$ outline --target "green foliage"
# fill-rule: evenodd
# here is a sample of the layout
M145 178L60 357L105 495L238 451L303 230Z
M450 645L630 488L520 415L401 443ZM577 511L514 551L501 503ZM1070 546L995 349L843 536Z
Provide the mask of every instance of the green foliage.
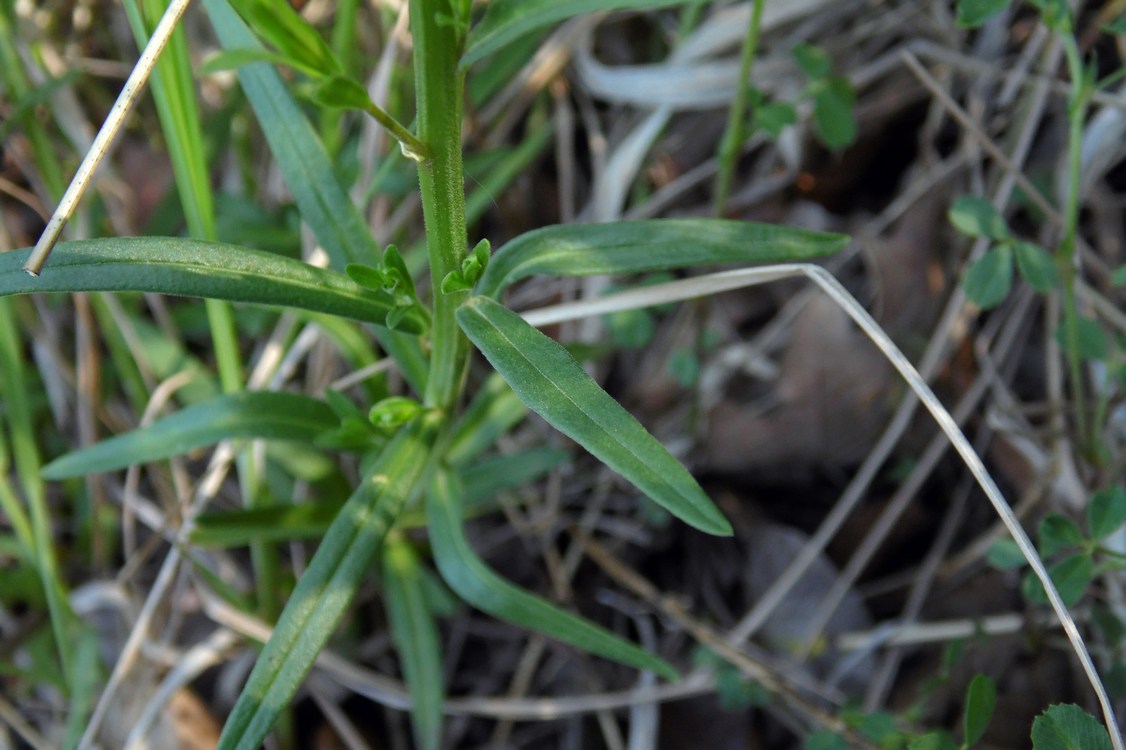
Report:
M1032 745L1033 750L1108 750L1112 747L1106 729L1094 718L1077 706L1070 704L1060 704L1051 706L1034 720L1031 733Z
M427 599L422 565L410 544L397 537L389 540L385 548L383 562L384 582L391 633L411 695L412 704L411 713L415 739L420 750L439 750L441 743L444 695L440 640L434 617Z
M793 103L782 101L769 101L761 91L751 86L750 92L751 124L753 129L760 129L776 139L785 128L797 122L797 110Z
M707 264L780 262L810 260L837 252L849 242L843 235L751 222L697 219L658 219L654 220L552 226L524 233L498 250L477 286L476 294L495 297L514 282L538 274L577 276L641 273Z
M486 297L474 297L458 310L458 322L474 344L512 387L521 400L560 431L573 439L676 516L701 530L720 535L731 535L731 527L681 464L627 412L592 380L564 348L524 322L522 318Z
M485 15L475 27L469 37L467 48L461 59L462 66L468 66L494 53L523 36L583 13L660 8L685 4L689 0L495 0L489 4Z
M457 596L487 613L619 662L675 679L674 667L619 636L505 581L476 556L463 533L464 518L495 509L497 493L543 476L566 456L542 447L505 455L487 452L532 409L677 517L710 534L731 534L731 527L687 470L577 364L564 348L497 301L510 284L538 273L564 276L647 273L710 264L809 260L833 253L848 243L844 236L747 222L682 219L549 227L514 238L492 258L487 239L468 250L461 134L465 68L515 41L582 11L671 7L671 1L495 0L472 30L468 0L412 0L417 137L372 102L346 56L348 30L334 36L332 46L283 0L235 0L237 14L222 0L204 0L224 52L204 69L233 68L302 217L330 258L331 271L271 253L212 242L216 231L192 85L181 57L165 81L164 128L185 176L180 188L193 239L94 240L60 245L43 277L34 281L21 270L26 252L0 255L0 294L90 290L158 292L301 310L366 366L377 357L357 322L375 324L378 341L415 393L403 396L380 377L363 384L361 401L330 390L322 400L292 393L243 391L233 318L217 306L209 310L224 394L184 400L189 404L166 418L58 459L41 472L47 478L69 477L167 458L231 438L285 440L361 456L340 466L319 450L268 451L263 474L239 467L247 508L195 518L191 544L250 545L255 561L277 557L269 542L320 537L317 551L284 607L222 734L220 748L256 749L283 712L379 559L391 633L414 704L412 719L418 747L437 748L442 738L442 657L436 617L452 610L451 597L436 581L411 529L428 529L436 569ZM379 249L302 108L363 110L385 127L416 162L426 226L425 258ZM855 139L854 93L818 49L795 51L807 76L817 135L834 149ZM51 606L65 610L65 594L42 548L43 518L30 518L0 491L21 556L36 557ZM720 681L731 705L764 701L765 693L724 664ZM462 410L472 342L497 371ZM756 125L774 133L796 118L792 104L756 102ZM882 740L902 735L891 716L875 714L854 716L857 731ZM335 488L309 504L257 504L260 497L284 499L302 480ZM700 367L694 352L681 351L668 364L683 385L693 383ZM257 569L261 613L277 614L269 598L276 571L269 563ZM88 666L87 646L71 655L65 626L56 635L62 661ZM273 64L296 70L306 98L300 107ZM38 482L39 461L18 444L19 472ZM85 716L90 690L75 689L74 717ZM540 137L513 163L526 164L548 141ZM5 376L16 372L14 347L5 343ZM1098 517L1105 528L1119 511L1110 506ZM430 288L419 294L414 278L429 278ZM290 243L297 237L296 219L285 229ZM425 504L410 503L429 487ZM345 478L359 464L359 480ZM147 395L141 382L134 400Z
M962 747L968 748L980 741L992 718L996 702L996 686L993 680L986 675L978 674L972 680L967 690L963 724L964 741Z
M1007 240L1011 236L1005 220L989 202L977 196L962 196L952 206L949 212L950 223L962 233L972 237L985 237L997 240Z
M43 468L42 475L49 479L60 479L113 470L179 455L227 439L259 438L310 442L335 423L334 415L323 402L297 394L278 392L253 391L222 395L204 403L195 404L145 427L119 435L57 459Z
M490 615L539 632L592 653L671 678L676 678L676 671L663 660L584 619L571 614L539 597L522 590L501 578L484 564L470 547L462 529L461 499L463 492L454 478L447 473L439 473L427 494L427 506L435 560L444 580L462 599Z
M362 289L340 274L267 252L237 246L179 238L140 237L89 240L59 244L51 257L51 272L35 279L21 269L31 250L14 251L0 255L0 295L55 291L142 291L286 307L343 316L384 325L397 308L397 300L386 292ZM420 310L412 309L397 320L400 329L418 334L426 329L426 319Z
M845 738L834 732L824 730L820 730L809 735L803 743L803 750L849 750L849 745Z
M1055 561L1049 568L1049 572L1064 601L1070 606L1080 601L1101 571L1120 566L1119 556L1103 547L1100 543L1126 523L1126 490L1119 485L1094 492L1088 503L1085 516L1086 530L1070 518L1058 513L1049 514L1040 521L1037 533L1039 552L1043 559ZM1009 540L1000 540L992 544L986 556L988 562L997 569L1020 569L1025 563L1023 557ZM1046 595L1039 581L1029 572L1022 581L1022 592L1030 602L1042 605L1047 603Z
M999 245L990 249L968 267L963 280L963 285L968 297L982 308L987 309L997 306L1007 297L1012 285L1013 254L1010 245Z
M948 214L949 221L958 231L969 236L994 240L995 244L967 269L963 282L967 296L983 309L995 307L1007 297L1011 288L1014 262L1022 277L1037 291L1047 292L1059 287L1061 280L1055 262L1044 249L1033 243L1016 239L1002 216L988 201L976 196L963 196L953 204Z
M1078 315L1076 319L1076 335L1074 341L1070 339L1064 326L1057 329L1056 334L1057 341L1064 347L1073 346L1080 359L1091 361L1100 361L1108 359L1109 347L1105 330L1094 319Z
M424 471L436 437L435 426L420 420L400 430L336 517L294 591L225 726L218 747L256 750L304 679L365 576L383 540Z
M1009 7L1013 0L959 0L957 7L957 24L965 28L977 28Z
M792 53L799 67L808 79L806 94L814 101L814 120L815 132L822 143L831 149L840 149L851 145L856 138L857 130L854 113L855 93L847 78L832 75L831 61L824 50L804 42L793 47Z
M1086 508L1086 520L1091 539L1098 541L1106 538L1126 524L1126 490L1121 485L1095 492Z
M948 733L939 731L925 734L911 740L907 746L908 750L958 750L959 746Z
M699 647L693 652L693 663L698 667L705 667L714 671L717 692L721 708L730 711L738 711L753 707L766 706L770 700L770 693L760 684L744 676L737 667L707 648Z

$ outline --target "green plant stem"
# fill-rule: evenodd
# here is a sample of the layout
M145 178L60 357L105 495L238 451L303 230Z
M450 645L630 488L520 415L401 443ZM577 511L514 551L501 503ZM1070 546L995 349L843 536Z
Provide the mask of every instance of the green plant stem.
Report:
M1088 419L1079 347L1078 314L1075 287L1076 268L1075 263L1080 199L1082 135L1090 93L1077 43L1072 35L1064 34L1062 40L1072 85L1068 105L1068 193L1064 209L1064 234L1057 249L1055 258L1062 281L1064 341L1074 411L1081 452L1090 460L1096 456L1095 441Z
M464 74L458 66L462 40L457 26L439 21L439 14L448 14L449 0L410 0L410 18L414 49L418 134L430 157L419 164L419 178L430 265L433 305L431 366L423 404L450 414L460 391L468 356L468 343L455 321L454 312L467 296L467 292L444 294L439 287L448 273L459 269L467 249L461 143L461 129Z
M757 50L764 0L754 0L750 19L743 46L740 73L719 152L715 201L715 214L722 217L728 199L736 160L745 136L746 129L744 124L748 90L750 85L753 62Z

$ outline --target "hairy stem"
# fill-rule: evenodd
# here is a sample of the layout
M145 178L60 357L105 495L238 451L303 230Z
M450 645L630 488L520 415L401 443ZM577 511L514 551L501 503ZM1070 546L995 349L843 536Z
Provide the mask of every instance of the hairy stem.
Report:
M455 322L454 312L467 293L444 294L440 288L442 279L450 272L458 270L467 250L465 203L460 136L464 75L457 65L463 39L459 26L449 22L450 4L448 0L411 0L410 17L414 49L418 134L428 157L418 165L432 284L433 308L431 365L424 400L426 406L451 412L459 393L467 361L468 343Z

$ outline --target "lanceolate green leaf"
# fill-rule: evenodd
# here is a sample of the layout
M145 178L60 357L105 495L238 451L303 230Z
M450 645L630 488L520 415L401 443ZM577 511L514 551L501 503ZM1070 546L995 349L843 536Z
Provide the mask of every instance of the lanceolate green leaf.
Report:
M604 11L653 9L687 4L687 0L493 0L481 22L474 28L469 38L467 49L462 58L461 65L467 66L489 55L523 35L583 13Z
M101 239L59 243L41 277L32 277L21 269L30 253L29 249L0 254L0 295L61 291L141 291L270 305L321 312L381 324L394 304L390 295L363 289L343 275L274 254L238 246L180 238L145 237ZM417 332L424 330L422 317L414 314L403 321L400 327Z
M441 646L436 625L425 598L423 572L419 561L409 543L401 539L389 539L384 554L384 585L392 637L412 699L411 717L417 746L422 750L440 750L444 694Z
M265 39L291 61L295 66L311 75L331 75L342 71L341 65L327 44L316 30L285 0L232 0L232 4L248 23Z
M527 405L555 427L573 439L677 517L706 532L719 535L731 535L730 525L688 472L644 427L589 377L564 348L529 325L521 317L487 297L473 297L458 310L457 320L470 339Z
M843 248L849 240L843 235L774 225L715 219L660 219L654 220L578 225L556 225L525 233L502 247L491 260L477 288L477 294L494 297L512 282L537 274L577 276L657 271L706 264L780 262L807 260L831 254Z
M426 468L437 430L422 419L402 429L388 445L365 480L357 488L331 526L306 571L298 583L231 714L221 736L217 750L256 750L300 685L347 608L381 546L385 536Z
M52 480L120 469L130 465L163 459L230 438L258 438L292 440L311 442L316 435L337 425L338 419L324 402L298 394L281 392L251 391L223 395L206 402L195 404L142 428L107 439L90 447L63 456L44 467L41 475Z
M676 671L664 661L601 627L559 608L543 599L520 589L497 575L473 552L462 530L460 486L448 473L440 473L430 487L427 504L432 546L436 562L444 580L464 600L494 617L537 631L586 651L636 667L653 671L670 678L676 678Z

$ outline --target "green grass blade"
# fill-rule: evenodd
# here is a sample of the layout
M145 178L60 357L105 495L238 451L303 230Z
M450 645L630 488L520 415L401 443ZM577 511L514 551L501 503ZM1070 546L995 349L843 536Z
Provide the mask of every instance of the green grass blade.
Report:
M454 592L471 605L497 618L541 633L591 653L641 669L651 670L670 679L676 679L677 673L667 662L592 622L563 610L547 601L515 586L494 573L472 550L462 530L461 487L449 473L439 473L427 493L427 508L434 557L442 577Z
M53 254L50 267L39 277L32 277L21 269L30 253L29 249L0 254L0 296L53 291L144 291L305 309L382 324L395 302L390 295L361 288L343 275L267 252L183 238L147 238L115 238L60 243ZM400 329L421 332L426 324L420 315L411 314L401 322Z
M441 743L444 695L441 647L436 624L425 599L423 573L420 563L409 543L401 539L392 539L387 542L384 557L384 586L392 637L412 699L411 717L417 747L421 750L439 750Z
M689 0L492 0L485 15L469 36L467 48L461 59L461 66L468 66L493 53L524 35L552 25L582 13L663 8L686 4Z
M473 297L458 310L458 322L471 340L512 387L521 400L556 428L574 440L673 514L700 530L717 535L731 535L730 525L688 472L641 424L589 377L564 348L526 323L521 317L487 297Z
M337 425L339 421L325 402L298 394L281 392L251 391L223 395L203 403L195 404L145 427L113 437L89 447L60 457L43 468L42 477L52 480L120 469L130 465L164 459L230 438L254 438L292 440L311 442L320 433Z
M843 235L775 225L716 219L658 219L600 224L551 226L525 233L499 249L491 261L477 287L477 294L494 297L513 282L537 274L577 276L658 271L706 264L784 262L811 259L831 254L845 247L849 239Z
M294 591L226 723L217 750L256 750L311 668L317 655L327 642L365 576L390 527L426 469L436 430L424 422L417 422L399 431L336 518Z
M16 330L11 301L0 299L0 416L9 433L14 466L27 501L31 535L33 562L45 595L53 635L64 679L70 692L74 694L81 682L75 668L74 642L77 620L69 605L66 591L59 573L54 544L54 537L44 484L40 476L40 455L36 440L36 424L30 408L31 400L21 353L22 343ZM12 519L24 521L21 512Z

